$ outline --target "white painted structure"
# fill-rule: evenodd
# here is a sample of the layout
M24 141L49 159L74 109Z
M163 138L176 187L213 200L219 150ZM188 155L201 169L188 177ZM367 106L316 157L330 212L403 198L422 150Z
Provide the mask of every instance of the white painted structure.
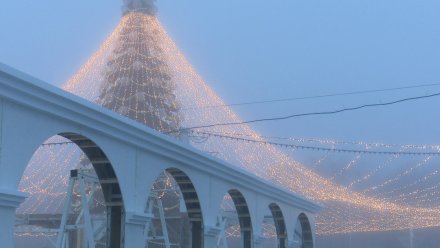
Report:
M294 247L293 239L297 222L301 223L304 241L303 247L308 248L314 247L315 214L320 210L320 206L293 193L280 188L232 165L208 155L174 139L161 134L151 129L32 77L0 64L0 235L1 247L13 248L13 234L16 208L25 200L26 194L18 191L18 185L30 159L42 142L55 135L60 135L76 143L90 159L96 171L102 186L110 219L109 247L144 247L144 227L151 216L144 213L151 187L161 172L167 171L175 178L182 192L192 227L192 248L216 247L221 224L217 218L224 195L229 192L233 199L239 216L243 240L243 248L259 247L261 226L268 208L273 214L279 236L279 247Z

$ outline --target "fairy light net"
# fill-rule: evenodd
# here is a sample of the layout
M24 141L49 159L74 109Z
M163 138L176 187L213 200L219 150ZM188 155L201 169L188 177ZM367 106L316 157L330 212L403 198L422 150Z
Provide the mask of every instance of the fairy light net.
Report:
M87 62L62 88L162 132L174 131L183 128L219 123L240 122L240 118L228 107L216 108L206 108L206 106L221 106L225 104L206 83L185 58L155 16L138 11L127 11L114 31L99 49ZM367 192L357 192L348 186L343 186L318 174L308 167L292 159L286 151L271 145L263 144L267 140L251 129L249 125L236 125L195 129L194 131L221 134L226 134L232 138L209 137L201 142L192 142L193 146L210 153L247 170L262 178L272 181L283 187L324 204L325 208L317 220L319 234L397 230L412 228L440 227L440 209L436 207L411 206L403 202L397 202L388 197L377 197ZM65 195L61 189L65 188L66 180L55 180L70 169L78 166L79 154L75 148L59 147L49 155L39 155L40 149L31 161L21 184L21 190L31 193L32 197L19 209L18 213L35 213L41 211L57 212L60 208L59 204ZM242 143L233 137L245 136L261 143ZM53 188L56 193L47 194L48 187ZM346 164L349 170L355 162ZM367 179L360 177L355 184ZM57 154L64 154L62 162ZM38 182L30 178L39 178ZM350 213L348 220L345 213ZM62 168L56 164L64 164Z

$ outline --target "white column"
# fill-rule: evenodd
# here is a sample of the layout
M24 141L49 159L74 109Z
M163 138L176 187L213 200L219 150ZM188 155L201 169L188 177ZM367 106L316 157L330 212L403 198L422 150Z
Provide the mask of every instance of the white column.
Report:
M15 211L22 202L26 199L27 195L26 193L5 189L0 189L0 237L1 247L10 248L14 248L14 235L15 215Z
M153 218L152 214L127 212L126 214L125 227L124 247L127 248L144 248L146 241L146 235L144 231L147 224Z
M254 232L254 248L263 248L264 243L265 239L261 234L256 235Z
M295 243L295 241L291 241L290 238L287 245L288 248L292 248L299 247L299 244Z
M212 226L205 226L204 229L204 246L207 247L214 248L218 247L217 245L219 237L219 236L221 233L221 228Z

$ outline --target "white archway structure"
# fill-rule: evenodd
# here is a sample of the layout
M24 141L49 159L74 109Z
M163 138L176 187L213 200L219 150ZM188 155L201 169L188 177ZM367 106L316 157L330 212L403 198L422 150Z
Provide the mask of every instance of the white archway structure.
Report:
M272 217L274 220L275 227L277 238L277 248L287 248L288 238L284 215L281 209L276 203L273 203L269 205L270 212L271 210Z
M293 240L295 221L301 213L307 214L312 230L314 230L314 215L322 208L315 203L263 180L237 167L210 156L138 123L8 67L0 64L0 239L4 248L13 248L13 232L15 217L15 210L26 197L26 194L17 191L20 180L29 160L39 145L49 137L59 134L73 141L89 156L101 182L114 182L105 189L107 207L111 207L113 212L111 219L111 247L144 247L144 227L151 216L144 213L151 187L160 173L166 171L172 175L180 187L185 200L192 226L192 248L215 247L219 230L217 218L218 210L225 192L231 192L237 207L245 200L248 216L243 212L242 219L243 223L256 223L250 229L246 229L246 239L251 239L247 247L259 247L258 237L261 232L260 227L268 207L275 203L277 207L273 212L276 217L283 216L288 240Z
M300 213L297 218L295 231L294 235L295 235L294 243L294 247L303 248L313 248L315 243L314 227L312 226L311 221L308 216L304 213Z

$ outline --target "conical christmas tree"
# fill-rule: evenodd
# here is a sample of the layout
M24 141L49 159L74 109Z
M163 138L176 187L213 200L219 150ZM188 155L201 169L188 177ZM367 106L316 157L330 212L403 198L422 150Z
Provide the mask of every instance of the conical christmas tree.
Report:
M151 17L142 13L135 12L129 14L126 24L122 29L120 34L118 47L117 45L111 57L107 64L107 69L104 76L105 80L102 86L100 94L97 102L101 105L159 131L167 131L178 130L180 127L181 119L180 108L175 95L175 84L172 78L172 74L167 64L162 50L155 34L145 28L145 23L151 23Z
M158 131L164 132L178 130L181 124L182 117L180 111L180 106L175 95L176 86L169 67L158 39L157 32L154 28L153 18L145 8L141 8L125 12L126 21L120 32L117 43L107 63L104 75L104 81L101 86L99 96L96 102L101 105ZM161 195L161 200L168 228L173 227L168 230L168 237L170 242L181 247L185 247L189 244L181 239L181 230L189 230L186 219L180 213L180 192L177 185L168 183L174 180L169 174L163 173L158 179L152 189L155 195ZM149 243L149 247L162 247L164 240L153 240ZM161 231L160 220L154 219L152 229ZM159 209L156 205L152 213L159 218ZM139 6L139 2L136 6L128 5L134 8Z

